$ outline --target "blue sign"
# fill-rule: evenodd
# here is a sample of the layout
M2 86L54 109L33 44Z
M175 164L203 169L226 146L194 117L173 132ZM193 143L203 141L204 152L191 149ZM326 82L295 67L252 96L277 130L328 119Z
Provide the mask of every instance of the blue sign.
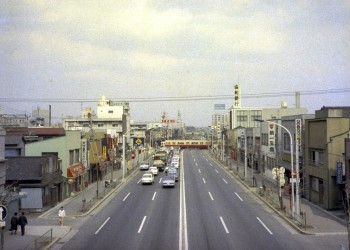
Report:
M336 180L337 184L342 184L343 180L343 169L342 162L337 162L336 169Z
M0 221L6 220L5 219L7 215L7 210L5 206L1 205L0 206Z

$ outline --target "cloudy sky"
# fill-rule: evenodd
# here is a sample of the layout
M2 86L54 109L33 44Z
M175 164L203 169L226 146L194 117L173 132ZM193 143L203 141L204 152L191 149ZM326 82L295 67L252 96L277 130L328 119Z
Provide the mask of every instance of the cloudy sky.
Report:
M31 114L31 110L40 107L46 110L51 104L53 118L58 119L67 116L79 116L84 108L89 106L96 110L97 102L103 95L110 100L130 101L132 120L137 121L160 121L162 113L166 112L169 118L176 118L179 110L186 125L209 126L215 104L225 104L227 109L233 105L233 84L241 83L242 106L253 107L279 107L282 100L287 101L289 107L295 106L294 92L301 91L301 105L311 113L323 106L350 106L350 0L313 0L280 1L236 0L209 1L197 0L108 0L88 1L84 0L26 1L0 0L0 114Z

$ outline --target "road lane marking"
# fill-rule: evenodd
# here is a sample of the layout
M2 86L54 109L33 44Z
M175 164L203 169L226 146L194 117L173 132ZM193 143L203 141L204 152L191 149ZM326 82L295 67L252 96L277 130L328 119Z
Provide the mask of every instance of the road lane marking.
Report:
M188 243L187 226L186 199L185 186L185 182L184 171L181 171L180 173L182 181L180 184L180 203L179 222L180 220L179 227L179 250L188 250ZM182 162L183 163L183 151L181 154ZM183 164L182 164L181 168L183 169Z
M201 171L202 170L198 169L199 173L201 173Z
M229 183L223 178L223 181L227 184Z
M208 159L205 160L208 161Z
M159 183L163 182L162 181L162 178L160 178Z
M204 178L203 177L202 179L205 184L206 182Z
M95 233L96 234L100 233L99 232L109 220L110 218L109 216L106 220Z
M258 220L269 233L270 235L274 235L273 234L267 226L263 223L259 217L256 217Z
M218 174L219 173L217 169L215 169L216 173Z
M155 192L152 198L152 202L154 200L157 193L158 192Z
M208 193L212 201L213 200L214 201L212 194L209 192Z
M124 201L127 199L130 194L130 191L125 197L123 200Z
M244 200L235 192L235 195L242 201Z
M229 232L224 221L222 217L220 215L220 219L223 226L227 234L229 234Z
M211 166L212 166L211 162L210 165Z
M138 233L140 233L142 229L147 216L144 216L144 217L138 231Z
M198 166L197 162L196 161L196 166Z
M138 184L141 182L142 178L140 179L139 180L137 183Z
M196 161L195 158L194 161Z

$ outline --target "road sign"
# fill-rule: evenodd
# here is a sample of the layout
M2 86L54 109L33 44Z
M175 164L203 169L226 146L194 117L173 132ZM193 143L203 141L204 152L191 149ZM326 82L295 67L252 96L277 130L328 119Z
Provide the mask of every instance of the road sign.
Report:
M6 220L5 219L7 215L7 208L4 206L0 205L0 221Z
M144 138L134 138L134 144L135 144L139 146L143 146L144 144Z

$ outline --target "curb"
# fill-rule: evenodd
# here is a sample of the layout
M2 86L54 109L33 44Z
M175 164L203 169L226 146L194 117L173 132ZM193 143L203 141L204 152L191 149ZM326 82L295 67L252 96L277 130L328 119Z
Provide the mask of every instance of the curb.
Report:
M222 163L215 158L213 157L207 152L207 156L208 154L210 158L216 162L216 164L220 166L224 171L237 180L243 185L257 197L262 201L271 209L289 224L296 230L300 233L302 234L309 235L316 235L318 234L307 232L299 228L295 223L284 215L278 210L268 202L262 197L251 189L251 187L239 178L239 176L233 173L232 173L228 170L225 167Z

